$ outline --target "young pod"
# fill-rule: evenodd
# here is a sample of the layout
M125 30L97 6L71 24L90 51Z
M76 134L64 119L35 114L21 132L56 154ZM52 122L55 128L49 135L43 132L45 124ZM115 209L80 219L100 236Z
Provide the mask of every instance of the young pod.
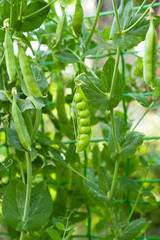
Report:
M27 57L23 48L20 44L19 42L18 47L18 51L19 61L22 73L22 74L24 78L25 83L28 89L34 97L43 97L42 93L41 92L34 76L30 65Z
M143 65L143 71L144 79L147 85L152 87L153 88L155 84L156 77L157 63L157 34L154 25L153 20L153 16L150 16L150 25L146 35L145 42L144 54ZM151 15L154 13L152 12L149 14Z
M90 141L91 132L90 121L90 115L89 113L87 99L84 94L80 87L81 86L77 86L76 92L74 98L75 103L76 107L77 118L78 128L78 134L76 142L76 151L77 153L85 150L87 147Z
M15 92L14 94L13 92L13 97L12 110L12 114L15 125L16 130L20 141L23 147L26 151L31 151L31 139L27 130L27 128L25 122L25 121L21 112L16 102Z
M7 19L5 22L4 20L5 33L4 46L4 50L6 63L7 71L9 76L10 84L13 81L16 73L16 68L15 57L14 53L12 40L10 34L9 29L9 25Z

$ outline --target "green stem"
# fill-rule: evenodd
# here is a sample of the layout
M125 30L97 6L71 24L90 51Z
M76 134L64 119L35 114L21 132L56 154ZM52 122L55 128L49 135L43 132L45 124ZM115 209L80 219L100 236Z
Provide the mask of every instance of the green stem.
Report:
M98 78L97 76L93 71L93 70L88 67L81 59L76 53L71 50L72 49L67 48L68 52L69 51L76 56L81 64L87 69L88 69L93 76L93 77Z
M149 10L153 5L156 1L157 0L154 0L149 6L140 18L131 26L129 28L122 31L122 34L124 34L131 30L138 24L139 24L140 21L146 16L149 11Z
M150 109L154 103L156 101L153 101L149 106L147 110L146 110L142 116L135 125L132 130L132 133L134 131L139 124L150 110Z
M4 72L2 74L2 80L4 91L4 92L6 96L10 102L11 103L12 103L12 99L8 93L6 89L5 83Z
M146 3L148 0L144 0L140 7L138 9L136 13L134 14L136 15L141 11L143 7Z
M58 0L53 0L53 1L49 3L45 6L38 10L26 16L23 16L23 21L25 19L26 20L28 18L32 17L37 14L39 13L48 7L52 4L56 2Z
M91 31L86 41L86 46L87 46L94 32L98 19L100 11L102 6L103 0L99 0L98 6L95 18L93 24Z
M10 29L12 27L12 23L13 9L13 0L11 0L10 3Z
M20 9L20 21L22 21L23 8L24 4L24 0L21 0Z
M117 154L118 153L120 152L118 141L117 139L115 126L114 119L113 110L110 110L110 114L112 126L113 136L115 146Z
M31 141L33 141L35 137L40 123L41 117L41 108L36 100L31 96L30 95L29 99L33 104L35 108L36 113L34 125L32 134L31 139Z
M121 51L119 47L117 47L117 51L116 62L115 63L114 70L113 74L111 87L110 92L110 100L112 98L115 86L116 82L117 75L119 62L120 55L120 51Z
M121 29L119 20L118 13L117 9L116 0L112 0L112 2L114 9L116 20L118 31L120 35L121 33Z
M26 184L25 180L24 173L22 165L22 161L20 161L20 169L22 180L23 183Z
M27 169L27 180L26 195L24 210L23 216L22 219L23 222L26 222L28 216L30 204L31 194L32 178L32 165L30 157L30 153L29 152L25 152L26 159ZM20 240L24 240L24 231L22 231L20 235Z

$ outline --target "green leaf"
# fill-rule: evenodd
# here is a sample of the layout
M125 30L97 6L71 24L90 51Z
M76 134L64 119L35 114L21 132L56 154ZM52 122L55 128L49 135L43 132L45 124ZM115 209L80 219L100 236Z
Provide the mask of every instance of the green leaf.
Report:
M125 28L128 24L128 23L130 20L132 14L132 10L133 4L132 0L122 0L120 4L120 6L118 10L118 14L121 30L125 29ZM113 39L114 35L118 33L116 18L115 16L114 18L110 34L110 38Z
M23 227L24 230L31 231L35 231L41 228L46 223L52 212L52 208L53 208L52 204L52 200L49 192L48 189L46 189L44 182L37 184L35 188L32 189L31 202L28 218L28 220Z
M131 222L128 224L127 225L122 232L120 239L121 240L133 240L138 234L142 228L143 228L146 221L144 218L140 218L140 219L135 220Z
M134 93L130 93L128 94L143 106L148 108L149 107L149 103L146 97L141 94Z
M31 150L30 155L32 163L37 157L38 155L38 152L33 148L31 148Z
M95 47L90 49L83 53L85 54L82 54L81 59L82 59L87 56L90 55L96 54L98 50L103 48L103 47L107 44L103 42L103 43L98 45Z
M28 98L24 99L18 99L17 102L19 107L22 113L23 112L26 110L31 109L35 109L35 108L31 102Z
M74 228L75 228L75 224L73 224L69 226L64 230L68 231Z
M58 231L52 228L47 228L46 231L52 240L61 240L62 239L61 236Z
M114 119L115 126L115 130L119 146L120 144L120 147L123 142L125 138L126 134L126 129L127 131L126 126L124 120L125 119L120 116L115 116ZM108 145L110 153L111 154L115 152L115 145L113 135L113 131L111 127L110 129L108 139Z
M112 56L110 56L104 65L102 71L102 79L103 91L107 93L109 93L111 88L113 73L114 72L115 60ZM119 70L117 74L115 86L113 90L113 99L117 99L118 104L121 99L122 99L123 91L123 86L121 77L119 72ZM111 99L112 101L112 98Z
M81 33L82 28L83 16L83 8L82 8L80 0L77 0L76 3L74 17L73 22L73 26L74 32L78 35L82 34Z
M102 207L110 207L114 205L114 204L113 200L109 200L106 196L106 194L100 189L98 185L92 182L88 181L84 181L83 183L86 190L87 195L92 199L95 203L96 204Z
M158 108L160 108L160 101L155 102L151 107L149 107L150 110L154 110Z
M110 190L111 190L112 180L111 175L109 171L103 167L100 167L99 170L98 175L99 183L100 187L106 195L107 195Z
M138 147L143 144L144 135L142 133L136 132L129 132L127 135L125 140L123 144L122 145L122 149L120 155L121 158L127 158L131 156L136 152Z
M8 100L5 94L4 90L0 90L0 100L3 101L8 101Z
M10 145L14 148L20 151L25 152L25 151L21 144L17 133L16 130L12 129L13 128L9 128L7 132L8 140Z
M79 156L76 152L76 148L75 144L70 144L68 148L67 147L66 158L66 162L71 164L72 166L75 162L79 162Z
M137 45L142 41L145 40L146 33L149 27L149 21L145 18L142 20L141 20L139 24L137 24L135 28L129 31L123 35L121 35L118 33L114 33L113 37L112 35L112 40L114 41L115 45L121 47L119 48L125 49L132 48ZM128 25L125 27L127 28L131 26L133 24L140 18L142 14L138 14L135 16L131 17L130 21L128 21ZM155 27L156 29L159 25L160 21L160 17L158 16L156 16L154 22Z
M61 222L56 222L56 227L59 231L60 230L64 231L65 229L64 223L63 225Z
M48 83L46 78L44 74L44 73L41 68L36 66L37 65L32 65L32 69L34 77L35 77L36 81L37 82L42 94L45 95L46 95L48 91L48 86L49 88Z
M21 22L23 23L17 22L16 30L26 32L32 31L37 28L39 28L45 19L50 9L50 7L43 8L48 4L46 2L42 1L35 1L37 2L32 2L28 5L26 10L24 14L24 20ZM30 15L32 14L33 14L33 15L29 17L25 18L25 17ZM39 11L38 13L34 14L33 13L37 12L38 11ZM41 11L38 10L42 9Z
M74 54L70 52L65 51L63 52L58 52L53 55L62 62L65 63L78 63L79 61L79 60Z
M130 191L134 191L138 192L140 187L139 186L138 184L131 179L126 176L123 176L120 180L120 181L126 189Z
M22 223L22 218L24 210L25 197L26 193L26 187L19 178L18 179L12 180L8 185L5 190L3 199L2 208L3 214L5 218L5 220L8 226L10 226L15 229L17 229L20 223Z
M117 106L121 99L122 93L122 84L120 75L117 79L118 79L118 81L114 90L113 97L110 99L107 98L107 93L106 96L103 92L103 88L101 80L97 77L98 78L90 77L89 76L87 77L91 80L90 81L85 77L80 77L80 80L85 83L81 85L81 87L84 93L88 99L89 104L90 104L94 107L99 109L103 111L106 110L110 110Z
M111 27L111 26L107 27L103 32L103 39L106 41L108 41L110 37Z

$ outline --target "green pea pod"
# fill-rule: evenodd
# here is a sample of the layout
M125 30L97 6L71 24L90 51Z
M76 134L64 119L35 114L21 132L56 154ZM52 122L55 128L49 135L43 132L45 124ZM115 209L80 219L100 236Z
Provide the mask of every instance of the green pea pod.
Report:
M65 103L64 92L64 88L63 79L61 75L60 74L57 82L56 102L56 106L58 117L61 122L61 123L65 124L68 123L68 120L65 108Z
M11 83L14 79L16 72L16 68L15 57L13 47L13 45L9 31L9 26L6 25L5 29L5 33L4 48L5 57L7 70L9 76L10 82Z
M55 47L60 43L65 34L67 26L67 20L66 15L64 10L63 13L62 17L59 22L57 26L56 33L56 42Z
M75 10L73 22L73 26L74 32L78 35L82 34L81 33L83 18L83 9L81 5L80 0L77 0L75 8Z
M87 99L84 94L80 87L81 86L77 86L76 91L74 97L75 104L76 106L77 118L78 130L78 134L76 142L76 151L77 153L85 150L89 144L91 136L90 118L90 112L89 114Z
M43 97L43 96L35 79L31 68L27 57L23 48L19 43L18 45L18 51L19 61L23 77L24 77L24 80L27 87L31 93L34 97Z
M144 54L143 65L143 71L144 79L147 85L151 86L153 88L155 84L156 77L157 63L157 34L154 26L153 19L152 17L150 20L150 25L146 35L145 42Z
M20 141L23 147L26 151L31 151L31 139L27 130L27 128L25 122L25 121L21 112L16 102L16 99L15 94L14 92L13 97L12 110L12 114L15 125L16 130Z
M25 110L23 113L23 115L27 129L28 132L31 137L32 135L33 129L33 125L31 115L29 111L30 110Z

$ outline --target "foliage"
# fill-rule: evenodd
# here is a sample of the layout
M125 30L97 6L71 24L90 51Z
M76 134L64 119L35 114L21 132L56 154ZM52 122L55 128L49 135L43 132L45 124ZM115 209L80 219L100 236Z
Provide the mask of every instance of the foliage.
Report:
M159 94L159 78L155 80L155 89L146 86L143 77L143 59L137 56L134 66L124 62L122 51L129 50L144 40L149 27L149 20L145 17L149 11L148 7L144 15L139 8L138 13L133 11L133 0L121 0L118 12L114 1L115 16L112 25L102 32L96 26L102 0L100 0L96 16L93 21L84 18L84 12L80 0L35 1L23 0L1 0L0 5L0 131L0 153L1 159L0 172L1 176L0 183L1 188L0 195L2 206L2 214L0 218L0 222L9 239L43 240L47 239L62 240L72 239L77 235L83 235L78 228L80 222L85 228L89 223L87 237L94 235L109 240L133 240L137 237L145 237L154 235L152 230L157 224L156 212L158 208L154 185L144 183L149 176L158 178L156 170L160 168L158 151L146 151L146 138L142 132L137 132L136 128L146 114L160 107ZM127 112L132 101L137 101L146 111L134 127L127 117ZM98 57L101 53L108 56L102 67L98 68ZM93 68L89 67L85 61L90 58L95 58ZM160 23L160 16L155 16L153 22L156 29ZM87 137L87 142L76 150L81 141L80 137ZM19 54L8 50L17 45L19 49ZM74 15L68 14L68 7L74 8ZM151 98L147 96L147 90L154 92ZM61 14L56 11L56 3L59 7ZM122 70L119 66L120 57L122 61ZM97 139L90 143L90 136ZM29 145L26 149L26 140ZM119 106L123 103L123 109ZM89 132L85 131L88 126Z

